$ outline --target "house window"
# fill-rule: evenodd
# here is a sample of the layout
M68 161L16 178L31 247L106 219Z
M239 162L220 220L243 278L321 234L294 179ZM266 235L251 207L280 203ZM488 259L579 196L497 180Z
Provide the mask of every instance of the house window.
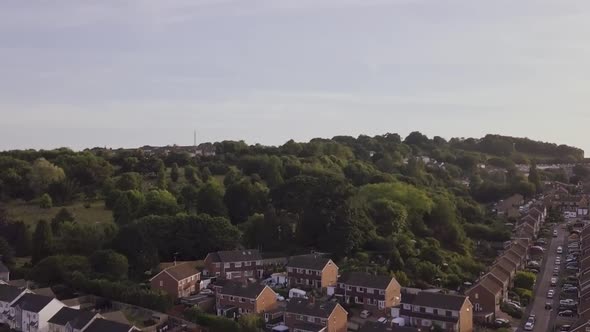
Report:
M446 311L446 315L447 317L451 317L452 315L452 311Z
M476 300L479 299L479 294L477 293L475 293L474 297Z
M352 286L347 286L347 290L351 291L352 290Z
M224 263L224 268L230 268L230 263Z
M379 293L381 295L385 295L385 290L380 290Z
M311 270L307 270L306 273L307 275L311 275L312 273L312 271Z
M224 295L220 295L220 299L225 299L225 296Z
M363 302L362 298L356 297L355 298L355 303L360 304L364 303Z
M361 287L357 287L357 292L362 293L364 292L364 288Z
M220 268L221 267L221 263L216 263L213 265L217 268Z
M256 303L255 302L255 300L251 299L250 302L252 304Z
M232 296L231 296L228 298L230 299L228 300L233 302L234 301L234 297Z
M316 275L319 276L321 276L321 271L316 271Z
M244 262L244 266L251 266L251 262L247 261L249 262Z
M293 268L289 267L287 269L288 272L293 272Z
M236 263L234 263L234 267L237 268L241 268L242 267L242 263L240 262Z
M162 287L163 287L163 282L161 279L159 282L159 286Z
M419 310L421 313L426 313L426 308L422 307L420 307Z
M342 283L339 284L339 285L341 289L345 289L345 285Z
M239 301L240 303L244 303L245 301L245 299L244 298L240 298Z
M263 265L262 264L262 261L256 261L256 265L259 266Z
M379 309L384 309L385 307L385 301L378 301L378 305Z

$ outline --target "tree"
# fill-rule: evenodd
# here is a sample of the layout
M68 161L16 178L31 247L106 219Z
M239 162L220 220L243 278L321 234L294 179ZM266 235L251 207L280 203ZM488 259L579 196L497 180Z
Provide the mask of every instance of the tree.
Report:
M249 179L246 178L236 183L231 184L226 190L224 197L224 202L227 208L230 219L235 225L246 221L251 214L258 212L262 212L266 203L266 197L268 190L259 183L254 183Z
M255 314L248 314L244 315L241 315L239 319L238 318L238 323L240 326L240 332L259 332L264 326L264 322L261 317Z
M222 188L217 182L213 181L209 181L200 189L197 198L197 208L199 213L204 213L208 214L212 216L223 216L227 215L226 207L224 204L224 193Z
M14 263L14 253L15 255L14 249L10 246L8 242L4 237L0 236L0 262L2 262L7 265L12 266Z
M90 262L94 271L100 275L109 279L116 280L127 279L127 277L129 266L127 257L112 250L102 250L94 252L90 257Z
M528 181L535 186L536 193L537 192L541 192L542 190L541 182L536 165L537 164L533 161L532 160L531 165L529 170Z
M197 182L198 179L197 174L195 167L194 167L190 165L186 165L184 168L184 174L186 181L193 184Z
M141 190L142 184L142 179L140 174L135 172L129 172L121 174L116 184L117 189L122 191L135 190Z
M140 216L146 204L146 199L142 193L136 190L132 190L124 192L118 194L118 198L113 209L113 213L114 221L119 225L125 224L129 223Z
M209 168L208 167L204 167L201 172L201 177L204 182L205 182L209 181L212 176L212 174Z
M150 190L145 196L145 204L141 215L173 215L177 213L179 209L178 204L175 197L171 193L166 190Z
M522 271L518 271L515 276L514 279L514 287L516 288L520 288L528 290L532 290L533 289L536 278L535 274L528 272Z
M118 252L126 256L129 262L130 271L134 276L143 277L146 271L149 271L156 267L159 263L158 253L157 249L147 235L145 230L133 225L128 225L121 228L115 239L113 241L113 248Z
M61 226L61 237L59 243L59 249L64 253L73 255L76 254L86 255L87 256L100 249L104 245L105 237L102 227L100 225L92 224L83 224L67 222Z
M160 168L158 169L157 178L157 188L161 190L165 190L167 189L166 170L166 169L163 163L162 163Z
M35 231L33 235L32 248L32 256L31 260L33 264L35 264L44 258L51 255L53 248L53 239L50 225L44 220L40 220L37 224Z
M65 180L65 174L63 169L55 165L43 158L38 158L33 164L30 175L30 180L31 186L36 195L46 191L50 184L59 182Z
M52 232L55 236L60 234L61 225L65 222L71 222L75 221L75 218L73 214L66 208L61 208L56 215L51 221L51 224Z
M369 203L368 210L370 216L377 226L377 232L383 236L389 236L394 233L402 231L406 228L406 222L409 215L403 205L386 199L378 199Z
M90 273L90 265L87 257L76 255L71 256L59 255L54 256L49 256L36 263L31 272L32 279L43 285L49 286L64 282L68 280L73 273L80 273L86 275Z
M173 163L171 169L171 173L170 175L172 182L176 183L178 181L179 177L179 167L177 163Z
M52 208L53 204L51 196L49 194L45 193L40 198L39 202L39 206L44 209L48 209Z

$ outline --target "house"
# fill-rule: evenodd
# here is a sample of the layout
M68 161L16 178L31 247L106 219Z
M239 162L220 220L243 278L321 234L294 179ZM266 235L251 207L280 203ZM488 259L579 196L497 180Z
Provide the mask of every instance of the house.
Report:
M99 314L88 311L83 311L66 307L64 307L48 320L48 332L82 332L92 321L100 316Z
M520 254L520 250L513 248L516 246L514 245L502 255L506 257L510 260L516 263L517 265L517 269L520 269L526 265L526 255L522 255Z
M471 288L465 292L473 306L473 314L475 320L481 323L491 323L495 318L496 313L498 313L500 309L500 305L507 293L503 287L503 283L492 274L488 274L483 277Z
M263 269L262 257L258 250L248 249L246 250L221 251L210 253L205 257L205 269L203 272L204 275L210 277L217 277L223 279L246 281L250 278L262 278L264 270Z
M138 331L140 330L131 325L121 323L113 321L100 318L96 318L82 331L85 332L127 332Z
M284 316L284 324L288 327L290 332L346 332L348 323L348 313L338 302L317 302L313 298L309 300L303 299L293 299L286 305Z
M166 268L150 279L150 284L152 289L161 290L171 295L175 298L180 298L187 297L196 292L200 291L200 287L199 285L201 272L195 268L192 264L188 263L174 265Z
M414 294L406 292L402 292L402 301L399 313L401 318L403 318L407 325L424 329L428 329L436 325L446 331L453 332L473 332L473 307L468 297L423 291L419 291L418 293Z
M379 322L366 322L359 330L359 332L421 332L422 330L416 327L402 326L384 324Z
M1 260L0 261L0 281L2 281L6 282L10 281L10 273L9 269L5 266ZM1 255L0 257L1 259Z
M12 304L25 294L31 291L24 289L4 284L0 284L0 324L9 324L10 310Z
M524 198L523 196L519 194L515 194L515 195L509 197L504 200L499 201L496 205L496 212L500 215L506 215L508 211L513 210L517 210L520 206L524 204Z
M242 314L261 314L275 310L277 307L277 294L268 286L257 284L244 285L240 283L231 283L219 289L216 293L216 299L217 315L233 318L237 317Z
M346 272L341 275L335 288L335 295L344 299L347 304L353 303L358 305L362 305L365 309L374 313L378 312L385 313L392 307L399 305L401 301L401 287L395 278L388 276L382 276L359 272Z
M496 280L498 280L501 284L503 290L505 291L509 289L511 285L511 275L510 273L499 266L493 266L490 270L488 274L490 274L494 276Z
M29 293L23 295L11 305L10 316L10 327L18 331L27 332L44 332L48 331L48 322L64 305L55 298Z
M338 267L331 259L317 254L309 254L311 255L293 256L286 265L287 271L288 284L292 287L312 288L321 289L336 285L338 278Z
M521 223L530 225L533 228L534 232L535 237L540 228L540 220L539 216L535 217L533 215L529 214L528 214L522 218L521 219Z
M504 256L500 256L497 260L495 265L499 266L500 267L506 271L509 272L511 280L514 276L517 270L517 264L506 257Z

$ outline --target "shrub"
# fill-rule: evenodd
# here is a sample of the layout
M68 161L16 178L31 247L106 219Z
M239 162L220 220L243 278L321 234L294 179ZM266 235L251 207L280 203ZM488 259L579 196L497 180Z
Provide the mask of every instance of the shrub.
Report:
M53 202L51 197L49 194L45 193L40 198L39 203L40 207L44 209L48 209L52 208L53 204Z

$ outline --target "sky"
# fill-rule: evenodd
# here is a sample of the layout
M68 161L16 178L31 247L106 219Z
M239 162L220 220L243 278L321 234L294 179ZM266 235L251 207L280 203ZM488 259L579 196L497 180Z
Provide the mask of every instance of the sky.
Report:
M242 139L251 144L280 145L290 139L303 142L315 137L374 135L397 132L403 137L415 129L431 137L480 137L490 132L577 146L590 151L587 127L590 120L590 2L586 0L255 0L55 0L37 1L5 0L0 2L0 150L34 148L136 147L146 145L192 145L194 129L199 142Z

